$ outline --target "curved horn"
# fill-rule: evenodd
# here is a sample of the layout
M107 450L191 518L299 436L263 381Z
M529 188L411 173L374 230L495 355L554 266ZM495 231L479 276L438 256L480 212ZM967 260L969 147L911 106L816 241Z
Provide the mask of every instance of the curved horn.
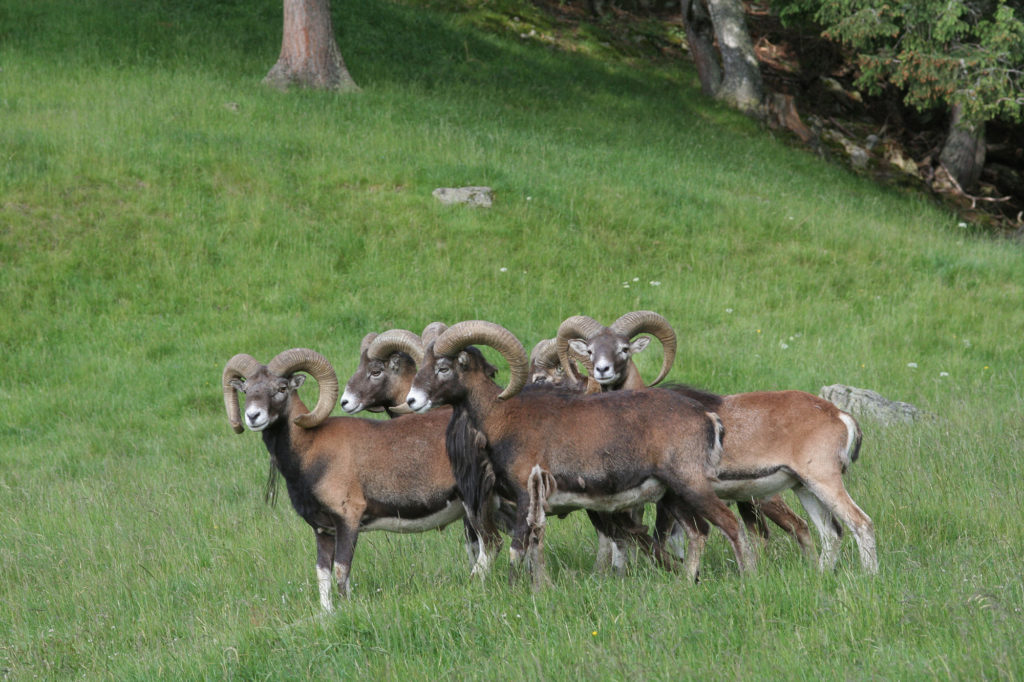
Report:
M410 331L402 329L394 329L380 333L367 349L368 357L375 360L386 361L390 355L396 352L404 352L412 357L417 366L423 361L424 345L419 336Z
M339 384L335 371L325 357L315 351L304 348L296 348L281 352L268 365L268 371L279 376L288 376L297 371L306 371L317 381L319 388L319 396L317 404L312 412L295 417L293 421L304 428L311 428L320 424L328 417L339 397Z
M571 364L575 370L575 363L579 363L587 370L588 374L593 374L593 364L590 357L580 354L570 347L568 350L568 356L572 362ZM575 376L579 376L578 370Z
M360 346L360 357L366 351L370 344L378 335L378 334L372 332L365 335L362 340Z
M449 328L438 337L434 344L435 355L452 357L470 345L476 344L489 346L500 352L509 365L510 371L509 383L497 398L501 401L518 393L527 382L529 373L529 362L524 348L517 338L508 330L498 324L477 320L460 322Z
M437 336L444 332L448 327L444 322L436 321L427 325L424 329L421 335L421 338L424 349L431 343L436 340Z
M236 354L225 365L222 375L222 385L225 405L229 422L236 433L242 433L244 429L242 424L237 391L231 384L231 380L244 379L257 373L263 366L249 354Z
M559 363L559 359L555 339L543 339L536 344L532 350L530 356L530 362L545 368L551 368L556 367Z
M673 365L676 353L677 339L676 334L666 318L653 311L634 311L623 315L611 325L611 329L624 335L631 339L642 333L649 333L654 335L663 346L663 363L660 373L648 386L653 386L659 383L667 376Z
M584 315L576 315L568 318L560 324L556 338L557 351L565 376L572 376L571 367L572 363L569 357L569 341L574 338L582 338L588 340L606 328L594 319Z

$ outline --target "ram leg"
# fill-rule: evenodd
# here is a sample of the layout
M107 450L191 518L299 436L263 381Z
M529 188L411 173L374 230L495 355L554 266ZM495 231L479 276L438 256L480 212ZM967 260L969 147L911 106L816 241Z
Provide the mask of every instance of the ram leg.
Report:
M765 521L765 517L756 501L737 501L737 510L747 530L749 536L755 536L767 540L770 536L770 532Z
M535 465L531 471L527 481L528 495L528 506L526 518L528 532L526 562L532 578L533 589L536 590L549 584L545 571L543 548L543 542L546 526L546 508L548 495L555 490L557 486L553 477L550 473Z
M529 530L527 519L529 504L529 495L524 491L517 496L517 509L516 520L513 530L509 548L510 556L510 563L508 581L510 586L518 582L520 578L526 558L526 552L528 548Z
M840 528L825 505L809 490L801 485L793 489L818 532L821 546L818 564L821 571L834 569L838 558L838 554L841 537Z
M765 499L753 503L761 513L792 536L799 546L801 553L808 557L814 557L814 546L807 522L790 508L783 500L780 495L774 495Z
M709 525L705 520L688 509L675 495L669 492L657 506L655 533L655 539L658 544L670 548L673 554L683 561L684 572L688 580L695 583L699 581L699 566L709 532ZM683 534L687 539L684 543Z
M335 535L322 529L317 529L315 532L317 547L316 572L319 597L323 611L329 613L333 611L332 587L332 572L336 540Z
M464 527L467 540L467 548L472 566L471 576L478 576L483 580L489 572L493 557L500 548L502 541L493 521L493 517L486 512L479 514L472 509L467 504L463 503L466 514L464 521ZM489 504L484 509L490 509Z
M351 586L350 581L351 567L358 535L358 520L354 523L349 520L339 519L336 528L337 537L334 555L334 577L341 597L347 598L351 596Z
M805 496L800 496L801 502L807 507L805 497L812 497L825 509L825 513L839 520L849 528L856 540L863 569L869 573L874 574L878 573L878 562L873 520L850 498L838 474L829 486L819 482L807 484ZM836 538L835 547L830 554L828 568L834 567L837 561L839 532L835 530L833 522L833 529ZM821 564L822 568L827 567L823 559Z
M692 481L691 486L673 485L673 489L695 516L701 516L721 530L730 542L737 561L738 568L741 573L755 571L756 562L746 536L735 514L715 494L706 479Z
M625 555L618 539L616 537L613 519L614 514L586 510L588 516L598 535L598 549L595 561L595 570L599 572L605 572L612 570L620 574L625 571Z

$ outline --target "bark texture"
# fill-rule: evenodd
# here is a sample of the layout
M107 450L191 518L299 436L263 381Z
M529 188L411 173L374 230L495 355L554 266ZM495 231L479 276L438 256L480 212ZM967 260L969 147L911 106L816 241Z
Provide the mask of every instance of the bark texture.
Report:
M681 0L684 26L687 40L696 69L703 93L707 96L714 98L722 82L722 73L714 43L714 27L703 0Z
M764 95L764 86L748 29L745 22L744 9L741 0L707 0L708 9L715 32L722 63L723 78L716 97L745 112L755 111L760 105Z
M963 119L961 106L953 105L949 133L939 158L943 165L964 191L971 191L975 189L980 179L985 163L986 150L984 124L973 124Z
M281 52L277 62L264 79L264 83L285 90L293 84L312 88L351 91L359 89L346 67L335 39L328 0L284 0L283 38Z

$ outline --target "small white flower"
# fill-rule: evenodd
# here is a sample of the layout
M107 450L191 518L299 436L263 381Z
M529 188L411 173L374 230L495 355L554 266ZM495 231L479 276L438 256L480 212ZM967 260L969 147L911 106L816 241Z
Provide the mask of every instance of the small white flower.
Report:
M731 314L733 313L733 309L731 308L726 308L725 311L727 314Z
M508 271L508 268L506 267L502 267L498 269L500 270L499 271L504 273Z
M965 338L964 340L963 338L963 344L966 348L970 348L971 347L971 343L970 340Z
M948 377L950 373L943 371L939 373L940 378L941 377Z
M911 362L907 363L907 368L911 368L914 369L918 368L918 364L915 362Z
M640 278L639 277L635 277L631 280L634 282L639 282L640 280Z
M626 288L630 288L630 284L628 283L623 283L623 287Z
M788 344L784 342L780 342L780 348L784 350L789 348Z
M959 222L957 226L963 229L967 228L967 223L965 222Z
M652 286L660 286L662 282L658 281L651 281L648 283Z
M531 201L532 199L532 197L531 196L527 196L526 199L526 201Z

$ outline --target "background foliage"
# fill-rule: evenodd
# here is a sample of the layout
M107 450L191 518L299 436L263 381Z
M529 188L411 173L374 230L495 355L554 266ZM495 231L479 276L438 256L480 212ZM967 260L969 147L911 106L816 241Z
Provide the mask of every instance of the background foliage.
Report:
M752 122L702 99L691 70L621 58L569 36L558 47L520 37L529 4L476 2L435 7L378 1L333 3L342 51L363 92L354 98L299 91L285 95L258 85L280 46L278 1L0 1L0 141L0 350L0 675L8 678L427 677L605 678L702 676L1020 678L1019 635L1024 605L1021 502L1023 258L1018 247L982 238L924 200L884 190L777 142ZM397 326L418 330L431 320L493 319L531 345L577 312L607 320L640 307L662 311L681 335L673 378L724 392L848 383L920 405L936 418L891 429L866 422L864 453L848 476L848 488L878 525L881 576L862 576L849 539L835 574L819 575L779 533L765 546L757 576L739 579L724 541L714 535L699 587L640 562L626 578L594 575L592 531L576 516L551 522L547 555L555 586L539 594L506 587L502 563L487 584L470 583L458 529L413 536L366 534L353 564L356 597L333 618L318 618L311 535L287 505L262 505L266 457L257 436L229 431L218 387L223 362L239 351L266 360L287 347L308 346L327 354L344 380L364 333ZM490 211L439 206L430 195L435 186L491 184L499 200ZM646 375L660 364L653 352L640 363Z
M1024 106L1024 18L1020 14L1020 5L999 0L972 0L968 2L949 2L929 0L895 3L873 0L779 0L778 5L783 18L810 14L824 29L825 35L849 46L857 53L860 72L857 84L876 95L884 84L890 83L900 89L907 104L920 110L961 106L966 120L977 123L998 119L1020 121Z

